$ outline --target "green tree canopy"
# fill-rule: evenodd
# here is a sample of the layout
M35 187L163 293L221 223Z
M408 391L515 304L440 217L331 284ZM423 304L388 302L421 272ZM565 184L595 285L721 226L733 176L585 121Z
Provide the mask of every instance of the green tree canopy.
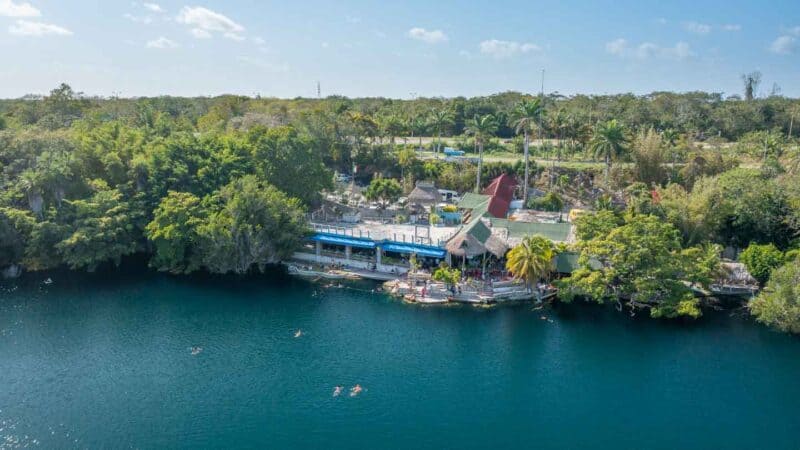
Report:
M290 256L301 244L308 231L301 202L297 199L290 198L272 186L259 181L255 176L246 176L230 183L213 196L212 202L218 205L219 210L211 214L206 221L197 227L199 238L199 250L201 264L212 273L226 273L245 274L255 269L263 271L267 265L277 263Z
M387 178L377 178L372 180L365 192L365 197L371 201L379 201L384 208L389 204L397 201L402 194L403 190L400 184L396 180Z
M134 223L139 212L133 209L118 190L101 187L90 199L68 201L70 222L74 225L68 237L56 245L56 249L61 253L64 262L74 269L83 268L91 272L103 263L110 262L119 265L123 256L132 254L139 248L140 235Z
M332 187L332 173L325 168L321 156L315 149L308 137L300 135L294 127L279 127L267 130L260 128L252 130L248 135L248 140L253 147L253 155L260 170L260 176L271 184L291 197L295 197L309 203L317 199L321 191Z
M687 251L682 249L678 231L671 225L654 216L639 215L631 218L626 224L614 229L606 235L599 235L581 244L580 268L569 277L559 282L559 297L566 302L581 297L601 303L612 301L626 303L632 308L650 308L650 316L671 318L679 316L697 317L701 315L698 301L684 281L694 282L706 286L712 281L710 277L717 269L719 262L716 248Z
M765 288L758 297L749 303L750 312L759 322L785 332L800 334L800 264L796 261L791 261L773 272L771 277Z
M153 220L146 226L146 237L154 244L155 250L149 265L159 270L175 273L189 273L197 269L200 265L199 256L195 247L199 241L198 228L207 218L209 211L201 205L201 199L190 193L170 191L166 197L162 199L155 211Z
M607 236L611 231L623 224L622 218L612 210L601 210L594 213L588 213L582 214L574 220L576 236L580 241L589 241L597 237Z
M740 254L739 259L747 268L750 274L763 285L770 277L773 270L781 266L784 262L784 254L773 244L760 245L756 244L752 244Z

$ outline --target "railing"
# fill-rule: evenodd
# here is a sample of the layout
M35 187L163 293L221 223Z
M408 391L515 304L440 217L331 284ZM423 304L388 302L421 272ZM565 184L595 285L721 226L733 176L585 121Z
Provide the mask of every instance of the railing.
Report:
M371 231L356 227L350 226L341 226L326 224L312 223L311 225L314 231L320 233L326 233L359 238L364 238L377 240L384 239L404 243L434 246L441 248L456 234L458 230L448 234L446 238L438 240L435 245L432 239L428 237L410 235L403 233L385 232L382 237L378 236L372 236Z

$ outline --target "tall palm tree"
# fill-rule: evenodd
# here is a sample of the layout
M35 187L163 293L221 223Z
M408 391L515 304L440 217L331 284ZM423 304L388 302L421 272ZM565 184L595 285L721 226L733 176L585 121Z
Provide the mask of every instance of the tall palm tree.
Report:
M403 119L393 114L389 114L380 118L378 124L382 135L389 139L390 146L390 150L394 152L396 138L405 132L405 124L403 123Z
M422 142L423 136L427 131L429 127L429 123L424 116L415 116L411 121L409 125L410 130L412 133L412 137L416 136L419 140L418 151L422 151Z
M454 116L450 107L444 107L439 109L434 109L431 111L430 118L431 126L437 131L437 141L435 151L435 155L438 159L441 147L441 138L443 130L449 125L452 125L454 121Z
M545 238L540 236L526 236L520 244L510 250L507 256L506 269L513 274L516 279L524 281L530 289L536 281L548 276L552 268L555 254L554 248L552 242Z
M605 176L606 184L608 185L613 160L617 159L627 152L628 139L626 135L625 127L615 119L606 122L598 123L594 130L593 135L589 143L589 150L593 153L595 158L601 158L605 160Z
M482 166L483 158L483 151L485 143L495 134L498 128L498 123L496 119L492 114L481 116L475 115L475 117L467 122L465 129L466 134L473 136L479 149L479 156L476 185L475 190L476 194L480 192Z
M789 112L790 114L790 123L788 133L788 139L791 140L795 121L800 115L800 105L796 105L792 106Z
M665 145L667 145L671 153L671 161L672 179L675 180L675 173L677 153L676 152L676 144L679 138L679 134L675 129L670 128L661 132L661 138Z
M532 100L524 100L518 104L512 112L512 124L517 134L523 133L524 139L524 155L525 167L523 197L526 203L528 198L529 174L529 152L531 135L536 133L538 129L541 136L541 120L544 113L544 109L540 99L537 98Z

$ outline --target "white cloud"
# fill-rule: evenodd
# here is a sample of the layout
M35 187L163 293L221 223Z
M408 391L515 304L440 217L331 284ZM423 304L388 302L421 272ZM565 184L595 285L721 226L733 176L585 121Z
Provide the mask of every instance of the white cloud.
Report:
M0 0L0 16L19 18L24 18L37 17L41 16L40 11L29 3L16 3L12 0Z
M685 22L683 25L686 30L692 33L704 35L704 34L708 34L713 30L711 25L695 22Z
M661 25L666 25L668 23L667 19L663 18L660 18L656 19L656 22Z
M321 47L326 49L329 48L330 44L327 42L322 42L321 45Z
M231 19L221 14L202 7L184 7L176 18L177 22L191 27L191 33L195 38L202 39L211 38L213 33L220 33L227 38L237 40L244 40L242 34L245 30L245 28Z
M628 41L622 38L609 42L605 46L606 52L619 57L626 58L633 58L643 60L655 58L678 60L683 60L693 56L690 46L684 42L679 42L671 47L665 47L649 42L642 43L637 46L631 46Z
M211 33L203 29L197 28L190 30L190 32L195 39L209 39L212 37Z
M36 22L23 20L17 20L17 22L9 27L9 33L20 36L41 37L49 35L69 36L73 34L70 30L57 25L40 22Z
M162 36L154 40L149 41L145 44L147 48L158 49L174 49L180 47L179 44L169 39Z
M667 57L673 57L680 60L684 60L694 55L688 43L682 42L678 42L674 47L670 48L663 49Z
M770 45L769 50L774 53L779 54L785 55L794 53L800 46L798 44L798 38L793 36L785 35L779 37Z
M242 42L246 39L245 37L239 34L233 33L223 33L225 34L223 36L227 39L233 40L238 42Z
M742 30L742 26L738 24L727 24L722 26L722 30L732 32L737 32Z
M260 37L255 37L251 40L258 46L263 46L266 44L266 40L264 38Z
M621 56L626 52L628 46L628 42L624 39L621 38L607 43L605 47L607 52L614 55Z
M288 72L290 68L288 64L282 63L277 64L255 58L244 56L239 56L238 60L249 65L253 66L268 72L279 73L283 73Z
M787 33L792 35L800 37L800 26L796 26L786 30Z
M408 31L407 35L412 39L422 41L431 44L441 43L449 40L448 36L444 32L440 30L427 30L423 28L415 27Z
M346 16L345 19L348 23L353 24L358 24L361 22L361 18L356 16Z
M156 13L164 13L165 11L159 4L153 3L148 3L146 2L142 4L144 8Z
M519 54L523 54L535 51L541 51L540 47L531 43L523 43L511 41L505 41L493 39L491 40L484 41L479 44L479 49L481 53L499 59L511 58Z
M150 17L140 17L127 13L122 16L123 17L135 23L140 23L146 25L150 25L153 21L154 20Z

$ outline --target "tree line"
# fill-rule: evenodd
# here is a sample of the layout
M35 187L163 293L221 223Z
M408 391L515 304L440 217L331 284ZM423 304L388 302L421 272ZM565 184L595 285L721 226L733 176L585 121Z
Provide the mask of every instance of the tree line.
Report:
M351 172L355 165L359 181L402 179L406 193L417 179L434 179L439 187L461 191L478 190L499 173L513 173L523 180L523 189L541 187L542 175L549 171L547 209L562 209L567 194L584 194L597 212L577 221L582 270L565 282L563 300L580 297L604 301L613 298L650 309L655 316L698 315L681 281L709 282L718 250L754 248L748 265L769 288L773 271L793 264L800 223L800 160L795 133L799 101L778 96L740 99L705 93L560 97L505 93L487 97L413 100L328 98L284 100L240 97L109 99L88 98L63 84L44 97L0 101L0 269L18 265L34 271L62 266L91 271L134 254L146 254L155 269L178 273L202 270L218 273L247 273L286 257L298 246L306 230L304 213L318 204L321 191L332 188L333 171ZM558 148L574 147L600 166L564 172L538 165L528 157L548 145L544 140L556 140ZM418 156L421 147L439 154L444 136L476 147L478 164L458 164ZM482 161L499 138L514 138L524 160L504 163ZM377 199L399 196L398 184L384 180L366 193ZM773 246L780 256L770 257L754 246ZM422 144L421 136L434 136L434 141Z

